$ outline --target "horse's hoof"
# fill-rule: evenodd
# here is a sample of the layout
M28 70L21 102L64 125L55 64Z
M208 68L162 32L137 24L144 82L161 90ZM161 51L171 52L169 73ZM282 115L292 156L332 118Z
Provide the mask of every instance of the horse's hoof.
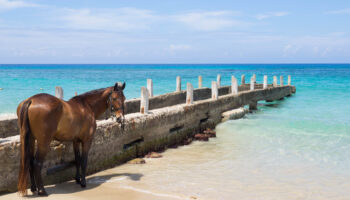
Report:
M81 184L81 179L79 178L75 178L76 184Z
M36 186L34 186L32 185L30 189L32 193L36 192L37 190Z
M47 191L46 193L45 189L39 189L38 191L38 195L41 196L48 196Z
M86 181L84 180L82 180L81 183L80 183L82 188L85 188L86 186Z

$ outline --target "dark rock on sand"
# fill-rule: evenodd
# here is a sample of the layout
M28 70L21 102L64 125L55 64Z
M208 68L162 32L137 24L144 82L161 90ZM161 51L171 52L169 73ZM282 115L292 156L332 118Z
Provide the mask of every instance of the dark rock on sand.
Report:
M188 144L192 143L193 139L192 138L188 138L184 141L184 145L190 145Z
M203 141L208 141L209 140L209 136L205 134L204 134L199 133L194 136L194 137L196 140Z
M144 159L140 158L136 158L127 162L129 164L145 164L146 163Z
M161 158L162 156L162 155L156 152L151 152L149 153L144 157L149 158Z
M204 132L203 130L203 133L208 135L210 137L216 137L216 132L215 131L208 128L208 130L207 128Z

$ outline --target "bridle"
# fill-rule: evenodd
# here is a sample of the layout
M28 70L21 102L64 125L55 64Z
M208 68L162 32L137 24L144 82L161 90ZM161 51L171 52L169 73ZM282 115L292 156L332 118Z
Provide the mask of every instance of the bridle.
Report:
M113 104L112 103L113 100L112 99L111 95L113 91L111 91L108 96L107 101L108 109L110 112L111 117L112 115L112 121L114 117L115 119L116 117L116 116L115 112L120 111L122 111L122 121L120 122L121 124L122 129L124 129L124 102L121 107L122 108L115 108ZM109 117L107 111L106 114L106 119L110 118Z

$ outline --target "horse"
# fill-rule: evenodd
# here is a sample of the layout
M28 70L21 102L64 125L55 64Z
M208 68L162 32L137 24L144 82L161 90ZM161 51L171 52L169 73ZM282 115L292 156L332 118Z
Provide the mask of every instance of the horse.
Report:
M76 172L75 179L76 183L81 185L82 189L86 187L86 174L88 154L96 128L96 119L108 109L117 120L123 127L124 109L124 105L125 97L123 93L125 86L125 82L122 84L117 82L114 86L95 90L76 96L67 101L60 99L48 94L43 93L35 95L27 99L20 103L17 109L18 123L20 130L20 146L21 155L17 189L19 193L23 196L27 195L27 179L29 171L31 184L30 188L33 193L37 192L39 196L48 196L47 192L45 191L41 175L41 171L45 157L50 149L50 143L52 140L65 141L72 141L75 157ZM35 151L35 139L37 143L36 153ZM83 153L80 156L80 145Z

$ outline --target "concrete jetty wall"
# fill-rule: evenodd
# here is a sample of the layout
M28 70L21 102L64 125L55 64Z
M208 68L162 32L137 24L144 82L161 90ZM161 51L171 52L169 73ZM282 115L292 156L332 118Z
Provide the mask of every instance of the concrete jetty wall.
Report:
M291 95L295 90L295 86L278 86L265 89L256 89L252 91L242 89L238 94L231 94L229 93L222 95L215 101L210 98L199 100L198 96L193 99L196 99L193 104L185 104L186 94L181 91L178 95L185 95L180 98L183 104L172 102L174 105L161 108L150 108L149 114L140 114L139 109L134 113L127 114L125 117L125 125L124 130L115 122L110 119L99 121L97 129L89 155L88 168L89 174L114 166L136 157L141 156L150 151L155 151L179 144L188 137L208 127L212 128L221 121L221 114L226 111L241 107L262 100L276 100ZM71 142L60 143L55 141L51 143L51 150L48 154L45 161L42 172L44 177L44 183L49 184L72 180L75 172L75 167L67 167L73 165L74 155ZM0 192L16 191L16 188L20 158L19 139L19 135L12 136L0 139ZM203 92L203 96L210 94L210 89L202 87L203 91L209 90L209 92ZM249 88L249 85L242 86Z
M178 92L174 92L152 97L149 98L149 109L151 110L174 105L181 104L185 103L186 99L186 91L180 91ZM17 123L17 117L10 117L4 120L0 120L0 138L4 138L17 135L19 134L19 131ZM140 97L135 99L127 100L125 102L125 114L135 113L139 112L140 108ZM194 101L202 100L207 99L211 97L211 88L199 88L194 90ZM231 93L231 89L230 86L224 86L219 88L219 96L224 95ZM249 84L239 86L239 91L249 90ZM110 115L108 114L102 114L99 120L103 120ZM262 88L259 84L255 84L257 88Z

